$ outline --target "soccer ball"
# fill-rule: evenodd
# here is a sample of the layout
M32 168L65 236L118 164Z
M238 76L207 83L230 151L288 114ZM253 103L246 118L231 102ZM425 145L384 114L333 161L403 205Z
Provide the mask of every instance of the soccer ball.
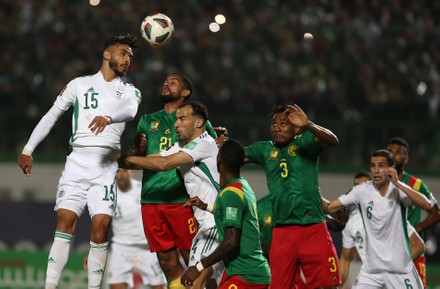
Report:
M173 23L169 17L164 14L160 13L156 13L145 17L142 23L140 28L141 34L143 38L149 45L154 46L160 46L164 45L171 39L174 29Z

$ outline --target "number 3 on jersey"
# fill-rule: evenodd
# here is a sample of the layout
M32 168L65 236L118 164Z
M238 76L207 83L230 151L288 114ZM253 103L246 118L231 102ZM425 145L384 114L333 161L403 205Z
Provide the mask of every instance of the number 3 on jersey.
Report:
M280 161L279 167L281 168L281 177L283 178L287 178L288 176L288 169L287 164L285 159L281 159L281 163Z

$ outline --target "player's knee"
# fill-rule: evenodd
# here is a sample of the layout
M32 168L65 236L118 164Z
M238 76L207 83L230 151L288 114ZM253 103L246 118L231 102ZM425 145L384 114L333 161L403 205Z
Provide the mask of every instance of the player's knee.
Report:
M108 230L102 229L104 230L101 230L93 231L91 235L91 241L98 244L103 243L108 241Z
M178 260L170 259L160 259L159 257L159 262L160 266L165 274L168 278L176 278L182 274L184 270L182 266Z

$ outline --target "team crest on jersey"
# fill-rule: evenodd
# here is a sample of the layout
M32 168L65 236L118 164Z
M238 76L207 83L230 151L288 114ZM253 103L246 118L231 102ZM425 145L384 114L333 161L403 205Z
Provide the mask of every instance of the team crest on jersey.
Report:
M150 131L154 131L158 129L159 125L159 121L155 121L151 123L150 127Z
M264 226L271 226L272 224L272 216L270 215L265 215L264 218Z
M299 148L295 145L291 145L288 149L288 154L291 156L296 156L298 153Z
M123 92L118 90L116 91L115 92L115 98L119 100L122 99L123 95Z
M279 152L278 150L273 150L270 152L270 156L269 159L274 160L275 158L276 160Z

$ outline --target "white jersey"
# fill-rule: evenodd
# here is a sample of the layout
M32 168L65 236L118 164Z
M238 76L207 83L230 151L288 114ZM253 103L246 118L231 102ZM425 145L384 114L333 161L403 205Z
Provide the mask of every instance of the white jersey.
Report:
M118 77L110 82L106 82L100 70L99 72L93 75L78 77L69 82L57 98L49 112L43 117L33 132L28 142L25 147L31 151L40 143L49 132L62 113L73 107L72 126L72 135L70 139L70 144L74 147L105 147L120 150L120 139L125 127L125 121L133 119L137 111L137 107L141 100L141 92L131 84L125 83ZM102 133L95 135L88 126L95 116L109 116L113 118L112 124L107 126Z
M344 228L342 232L343 239L342 242L344 248L353 248L355 247L358 253L361 260L362 261L366 259L365 253L366 239L364 227L361 215L358 208L355 208L350 214L349 219ZM415 230L407 220L407 226L408 236L414 235Z
M161 152L162 156L170 155L181 151L189 154L192 158L194 163L178 167L184 179L184 183L187 191L190 197L198 197L204 202L212 207L216 199L218 193L220 177L217 168L217 160L218 148L214 139L205 131L204 133L194 140L186 144L180 142L176 143L166 151ZM195 217L198 221L200 230L205 230L215 226L215 221L212 213L193 207Z
M361 215L359 209L355 208L350 214L348 221L345 226L342 232L342 236L343 238L342 243L344 248L352 248L356 247L358 253L361 260L365 260L365 232Z
M126 192L122 192L118 186L116 213L112 221L112 230L113 234L112 241L114 243L125 245L146 245L147 241L144 233L142 220L140 198L141 200L141 191L142 183L136 179L131 179L132 188Z
M357 205L360 209L360 214L363 221L366 237L363 270L368 273L380 273L384 272L395 273L409 273L413 268L407 231L403 229L406 227L406 207L410 205L411 201L407 195L390 183L385 196L381 196L371 181L355 186L349 194L340 196L339 199L344 206Z

